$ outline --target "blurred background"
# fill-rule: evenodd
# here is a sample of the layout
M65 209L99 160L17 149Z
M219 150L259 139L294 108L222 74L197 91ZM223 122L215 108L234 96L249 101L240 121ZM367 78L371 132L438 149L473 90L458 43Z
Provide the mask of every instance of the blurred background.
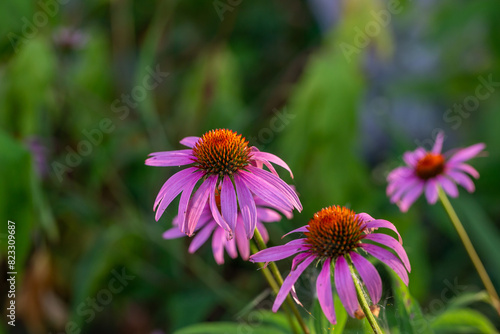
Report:
M404 215L385 196L386 173L402 164L401 154L419 145L430 149L439 130L446 133L444 150L485 142L489 155L471 162L481 175L473 195L460 188L460 197L452 201L498 290L500 286L499 260L500 182L500 3L495 0L462 1L298 0L249 1L241 0L180 1L20 0L0 3L0 203L1 333L173 333L184 326L207 321L229 321L249 324L243 334L259 329L254 310L269 309L272 297L255 265L226 255L226 265L217 266L208 243L195 254L187 254L188 239L162 240L162 233L169 228L176 211L172 205L157 223L154 218L153 203L161 184L179 168L153 168L143 165L149 152L182 149L178 141L186 136L199 136L212 128L230 128L244 135L250 143L287 161L295 174L293 181L285 170L277 170L286 182L296 185L305 209L291 220L268 225L272 245L282 244L281 235L306 223L315 211L335 203L394 222L401 233L412 265L409 288L429 322L436 321L457 298L499 325L495 311L476 294L483 286L441 206L429 206L422 198ZM7 220L16 223L16 327L7 325ZM389 284L380 305L382 323L398 318ZM297 289L307 311L314 292L314 269L309 276L300 280ZM349 319L346 327L356 334L360 321ZM284 271L289 270L290 260L279 264Z

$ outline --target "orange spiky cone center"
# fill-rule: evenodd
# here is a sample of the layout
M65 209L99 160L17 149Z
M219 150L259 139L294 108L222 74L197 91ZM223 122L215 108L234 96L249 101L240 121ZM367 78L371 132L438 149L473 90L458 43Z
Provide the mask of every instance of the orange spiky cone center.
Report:
M423 180L427 180L435 177L440 174L444 171L445 160L443 156L444 155L432 153L428 153L417 162L415 172L418 177Z

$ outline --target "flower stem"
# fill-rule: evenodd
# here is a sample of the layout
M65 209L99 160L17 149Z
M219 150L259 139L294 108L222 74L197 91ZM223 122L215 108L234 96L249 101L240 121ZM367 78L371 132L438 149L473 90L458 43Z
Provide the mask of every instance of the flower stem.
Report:
M289 294L286 298L286 304L290 307L300 326L305 334L309 334L310 332L305 322L295 304ZM271 271L277 283L278 283L280 287L283 283L283 279L279 271L279 270L274 262L270 262L269 265ZM257 245L260 250L266 249L267 248L261 235L256 227L254 234L254 238Z
M275 295L277 295L279 291L280 288L270 271L263 263L258 263L259 268L260 270L263 274L266 280L273 291ZM285 312L284 312L286 316L292 330L294 334L298 334L299 333L294 322L289 308L287 307ZM258 249L256 245L252 241L251 246L251 250L253 254L257 253Z
M360 305L374 333L379 334L383 334L383 332L380 328L377 322L370 309L367 301L365 297L365 294L361 286L358 278L356 274L353 266L352 261L349 255L346 255L346 257L351 275L353 279L356 291Z
M460 221L448 198L440 186L438 192L439 198L445 210L449 216L466 250L478 273L491 299L492 304L500 315L500 299L488 274L477 253L474 248L472 243L466 231Z

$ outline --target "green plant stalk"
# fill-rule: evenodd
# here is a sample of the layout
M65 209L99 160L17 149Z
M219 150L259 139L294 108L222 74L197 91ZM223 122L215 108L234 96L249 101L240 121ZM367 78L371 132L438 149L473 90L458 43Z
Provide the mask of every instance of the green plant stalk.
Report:
M488 274L477 253L474 248L472 243L467 233L458 217L449 200L442 188L438 186L438 192L439 198L443 206L454 226L464 246L482 281L491 299L492 304L500 316L500 299Z
M286 298L286 304L290 307L300 326L305 334L309 334L310 332L305 322L295 304L289 294ZM269 262L270 270L279 286L281 287L283 283L283 279L279 271L279 270L274 262ZM254 238L258 248L262 250L267 248L261 235L256 227L254 234Z
M259 268L275 295L277 295L280 287L276 281L268 268L262 263L258 263ZM299 332L298 331L291 315L291 311L287 306L284 312L286 316L292 330L294 334L298 334ZM254 254L258 252L258 248L253 241L251 244L251 252Z
M351 275L353 279L356 291L360 305L374 333L379 334L383 334L383 332L379 326L369 307L368 303L365 297L365 294L361 286L358 278L355 272L352 261L349 255L345 255Z

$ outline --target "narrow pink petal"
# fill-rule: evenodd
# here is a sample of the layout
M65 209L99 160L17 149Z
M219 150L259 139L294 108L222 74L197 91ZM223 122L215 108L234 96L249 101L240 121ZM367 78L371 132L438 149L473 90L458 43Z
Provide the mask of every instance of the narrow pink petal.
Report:
M453 171L451 171L446 174L451 178L451 179L463 187L469 192L471 193L475 191L475 186L472 180L465 174L461 172Z
M425 156L427 152L422 148L420 147L413 151L414 152L408 151L403 154L403 160L408 166L413 167L414 167L421 158Z
M452 197L457 197L459 194L458 189L455 183L446 177L440 175L436 177L436 178L439 183L442 187L444 191Z
M431 180L428 180L425 186L425 193L428 203L433 204L435 204L438 198L438 194L437 185L436 181L433 179L429 179Z
M259 232L260 233L265 244L267 244L267 243L269 239L269 235L267 230L263 224L259 221L257 221L257 223L256 227Z
M399 207L402 212L407 212L410 207L417 199L422 193L424 188L424 184L423 182L418 184L407 192L403 197L398 204Z
M178 225L182 231L187 231L187 225L186 220L188 204L195 186L202 177L204 172L198 171L193 173L191 180L187 181L182 192L179 203L177 221L178 219Z
M305 250L304 243L304 239L296 239L284 245L271 247L260 251L250 256L250 262L264 262L277 261L288 257Z
M234 259L238 257L238 255L236 247L236 243L234 239L230 239L232 240L226 240L224 245L227 252L232 259Z
M267 208L265 208L257 207L257 215L258 221L269 223L270 222L277 222L281 220L281 215L277 212L271 209Z
M213 221L198 231L193 238L192 241L189 246L188 251L189 253L193 253L197 251L208 239L212 234L214 230L218 225L214 222Z
M212 239L212 243L213 255L215 260L217 264L221 265L224 264L224 245L226 241L225 236L224 230L221 228L216 228L213 234Z
M423 185L424 182L420 179L416 177L413 176L405 180L400 181L396 187L395 191L394 192L391 196L391 203L395 203L401 200L401 198L405 196L404 195L420 185Z
M217 224L227 232L228 232L228 239L232 239L233 237L233 231L227 223L220 213L216 203L216 196L215 192L217 184L217 178L219 178L215 175L211 175L207 180L208 183L209 179L212 183L211 187L209 191L210 195L209 199L209 203L210 207L213 217Z
M236 244L241 257L245 261L249 259L250 253L250 246L248 238L247 240L245 229L241 217L238 217L237 226L236 224L235 233Z
M478 171L470 165L462 163L458 163L460 164L450 164L450 169L455 170L455 169L461 171L468 173L468 174L477 179L480 176Z
M240 210L243 220L248 240L249 238L250 240L253 236L257 221L257 213L255 203L252 195L250 191L240 177L239 173L234 173L234 181L236 188Z
M332 324L336 324L336 318L333 299L331 280L331 275L330 270L331 264L331 260L329 257L324 263L316 282L316 287L318 299L323 312L327 318Z
M376 305L380 300L382 293L382 282L379 274L374 266L366 259L362 256L355 252L350 252L350 255L355 268L366 286L371 299L372 303Z
M346 310L350 316L354 318L355 311L359 309L359 304L358 302L354 284L347 262L343 256L339 256L335 264L334 274L335 284L336 289L340 299Z
M180 231L178 227L174 227L164 232L162 236L165 239L174 239L187 236L182 232Z
M272 308L273 313L277 311L283 302L297 280L304 270L313 262L316 257L315 256L311 256L306 259L293 271L291 271L284 281L278 293Z
M400 259L390 252L378 246L363 243L361 246L366 252L378 259L390 267L403 281L407 286L409 281L408 275L406 270Z
M179 166L193 163L195 159L190 150L184 150L180 151L157 152L150 154L150 157L146 159L145 164L149 166L159 166L163 167L172 166ZM190 151L188 152L182 152L184 151Z
M448 159L449 162L463 162L472 158L473 158L478 155L481 151L485 149L486 145L483 143L479 143L459 150Z
M298 265L305 259L310 256L311 256L311 253L309 252L302 252L304 253L300 253L296 256L294 258L292 262L292 264L291 271L295 270Z
M252 152L252 158L258 160L265 162L265 161L269 161L278 165L284 168L289 172L292 179L294 177L292 172L288 165L281 159L278 157L272 154L258 151L259 152Z
M261 199L261 198L254 196L254 200L257 207L266 207L271 208L278 211L282 214L288 219L292 219L293 218L293 214L292 211L288 211L284 210L281 208L270 204Z
M265 180L270 184L274 186L284 194L289 200L295 206L299 212L302 211L302 206L298 197L295 191L291 187L278 177L264 170L249 166L248 169L250 171L261 179Z
M413 173L413 169L406 166L401 166L403 167L398 167L393 170L389 173L387 177L387 181L393 181L401 178L405 178L409 176Z
M434 145L432 149L432 153L436 154L440 154L442 150L442 146L444 138L444 132L442 131L440 131L436 137L436 139Z
M289 232L282 236L282 238L283 238L292 233L297 233L302 232L302 233L310 231L308 229L308 225L304 225L306 226L303 226L299 228L293 230Z
M401 244L397 240L390 236L385 234L377 233L372 233L374 234L367 235L364 239L373 241L379 243L388 247L394 250L402 261L406 268L408 272L411 272L411 268L409 260L405 250Z
M221 205L222 215L229 226L229 227L233 231L236 225L237 215L237 200L235 191L231 180L228 175L224 176L224 177L221 189Z
M370 222L371 221L375 220L372 216L366 213L360 213L356 215L358 216L357 217L366 223Z
M290 202L286 196L277 196L278 190L273 186L267 182L263 180L256 177L250 173L242 171L237 172L239 173L235 173L235 181L237 177L242 181L243 185L246 189L250 189L253 193L267 202L278 207L282 210L293 210L293 206ZM238 197L239 195L239 191L237 187Z
M166 151L158 152L154 152L149 154L149 157L167 158L176 157L180 157L193 156L192 154L192 150L190 149L183 149L185 150Z
M200 186L196 192L191 200L187 210L187 215L186 222L185 226L187 227L184 232L191 237L196 228L196 226L204 209L210 194L210 190L214 188L213 181L205 180Z
M390 229L396 233L398 235L399 241L402 245L402 239L398 231L394 225L390 222L386 220L378 219L366 223L364 227L368 229L372 229L385 228Z
M193 148L196 144L199 141L200 137L190 136L191 137L186 137L181 140L180 143L181 144L188 147Z
M159 203L165 200L165 197L167 194L167 202L170 198L169 204L180 192L184 188L186 181L198 178L199 174L196 173L197 169L193 167L191 167L180 171L171 176L164 184L160 190L155 201L154 205L153 210L155 210ZM175 196L170 199L173 193Z

